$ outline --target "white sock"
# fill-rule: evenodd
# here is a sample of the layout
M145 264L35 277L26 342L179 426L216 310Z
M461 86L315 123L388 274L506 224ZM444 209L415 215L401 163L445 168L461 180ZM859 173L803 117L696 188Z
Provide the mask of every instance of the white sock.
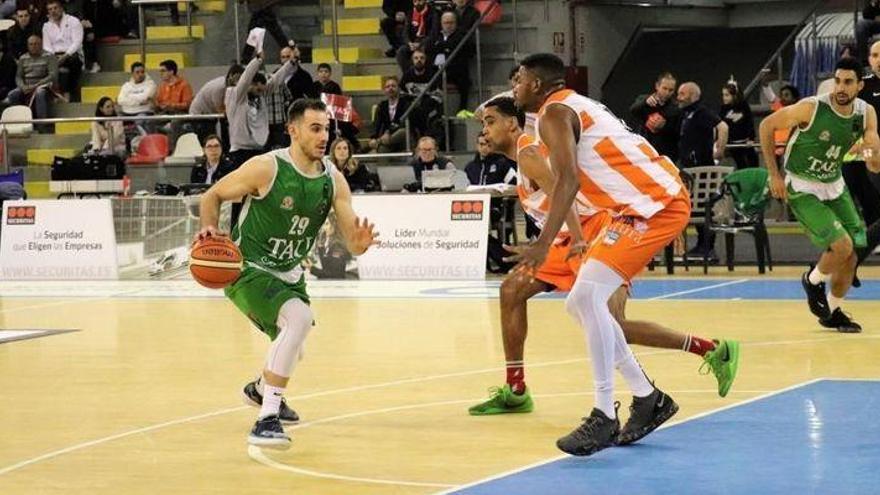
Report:
M284 388L271 386L265 383L264 388L263 400L259 415L260 419L273 415L277 415L279 412L281 401L284 392Z
M830 277L830 274L826 274L819 272L818 265L809 273L808 278L810 284L815 285L828 281Z
M838 308L842 306L844 298L839 298L829 293L827 296L827 300L829 305L830 311L833 312Z

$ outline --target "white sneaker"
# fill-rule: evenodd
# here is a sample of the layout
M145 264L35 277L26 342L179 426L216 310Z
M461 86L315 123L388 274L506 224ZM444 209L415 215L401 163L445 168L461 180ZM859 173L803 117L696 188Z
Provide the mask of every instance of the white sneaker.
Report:
M88 71L90 73L96 73L100 72L102 68L101 67L97 62L94 62Z

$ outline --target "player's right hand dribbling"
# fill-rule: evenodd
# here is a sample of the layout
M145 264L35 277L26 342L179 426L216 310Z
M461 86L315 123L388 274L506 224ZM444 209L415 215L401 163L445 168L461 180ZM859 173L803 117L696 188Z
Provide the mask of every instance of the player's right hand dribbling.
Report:
M202 228L199 232L195 234L192 243L194 244L209 237L228 237L228 234L220 230L216 227L212 226L207 226Z

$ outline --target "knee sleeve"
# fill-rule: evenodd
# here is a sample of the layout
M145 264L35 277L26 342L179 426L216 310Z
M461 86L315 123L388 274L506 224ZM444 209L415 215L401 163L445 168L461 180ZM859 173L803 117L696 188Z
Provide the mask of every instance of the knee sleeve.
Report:
M277 323L280 332L270 346L266 362L266 368L274 374L285 377L290 376L296 363L301 357L304 342L311 329L313 320L313 313L310 307L298 299L291 299L284 304L279 312Z

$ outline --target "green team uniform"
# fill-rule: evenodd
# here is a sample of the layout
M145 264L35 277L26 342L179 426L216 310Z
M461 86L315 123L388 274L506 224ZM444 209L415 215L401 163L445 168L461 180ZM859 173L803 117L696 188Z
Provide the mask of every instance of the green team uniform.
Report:
M232 239L240 248L244 263L242 274L235 283L225 289L226 296L265 333L274 340L278 332L277 323L278 314L283 304L294 297L309 304L302 262L310 253L330 210L335 192L335 185L331 167L324 161L324 170L316 176L305 175L290 162L289 147L268 153L273 159L276 170L270 190L262 197L247 195L237 224L232 229Z
M789 204L796 218L805 228L811 240L816 246L826 249L844 235L849 235L856 247L864 247L866 243L866 232L864 222L857 210L842 177L841 169L845 155L856 142L864 136L867 111L867 103L861 99L855 98L853 113L849 116L841 116L831 106L830 95L826 94L812 98L816 105L812 119L806 129L797 128L787 146L785 156L786 181Z

